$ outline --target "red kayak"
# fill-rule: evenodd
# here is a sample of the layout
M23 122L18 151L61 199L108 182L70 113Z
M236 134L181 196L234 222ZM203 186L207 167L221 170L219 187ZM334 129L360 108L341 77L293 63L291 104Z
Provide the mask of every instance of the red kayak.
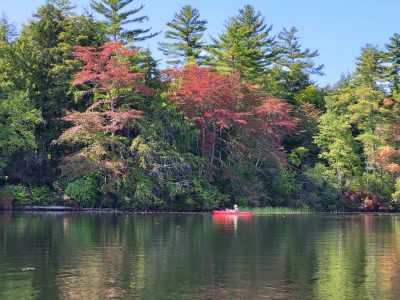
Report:
M213 215L225 215L242 216L251 216L254 214L251 212L245 212L247 211L239 212L230 211L218 210L213 210Z

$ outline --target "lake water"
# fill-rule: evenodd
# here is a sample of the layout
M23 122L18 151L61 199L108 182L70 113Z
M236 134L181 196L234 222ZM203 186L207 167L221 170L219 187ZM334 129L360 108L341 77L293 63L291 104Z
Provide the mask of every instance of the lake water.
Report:
M142 215L123 213L110 214L72 213L0 213L0 299L232 299L400 299L400 215L330 215L274 216L215 218L208 214L162 214Z

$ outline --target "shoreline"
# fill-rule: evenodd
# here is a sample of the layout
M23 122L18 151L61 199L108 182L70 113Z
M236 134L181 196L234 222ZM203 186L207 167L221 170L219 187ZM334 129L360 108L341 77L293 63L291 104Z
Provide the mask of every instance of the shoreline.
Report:
M0 213L3 212L72 212L105 213L121 213L144 214L208 214L212 213L212 210L208 211L188 211L166 210L135 210L125 209L103 208L86 208L63 206L46 206L32 205L34 206L14 207L7 209L1 208ZM312 212L296 213L254 213L254 216L262 216L285 215L313 215L317 214L319 215L324 214L335 215L358 214L399 214L399 211L337 211L331 212L317 211Z
M126 213L149 214L166 213L177 214L204 214L212 212L210 211L187 211L153 210L133 210L125 209L103 208L82 208L78 207L58 206L38 206L34 206L14 207L7 209L0 209L0 212L9 212L7 211L14 212L88 212L111 213Z

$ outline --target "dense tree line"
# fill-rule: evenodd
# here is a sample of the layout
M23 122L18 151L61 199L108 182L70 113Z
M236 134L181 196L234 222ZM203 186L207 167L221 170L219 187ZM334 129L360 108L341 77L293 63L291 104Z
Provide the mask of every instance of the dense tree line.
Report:
M160 34L142 23L149 19L140 13L144 5L136 7L132 0L91 0L91 11L78 15L69 0L48 0L19 31L5 16L0 21L0 198L1 206L59 203L89 207L115 207L131 209L177 209L202 210L238 204L242 206L305 206L319 210L363 209L367 210L396 209L400 193L400 129L398 113L400 97L400 37L395 33L383 50L368 44L362 50L354 72L345 76L335 85L323 88L316 85L310 76L323 74L323 65L316 65L313 59L318 56L318 52L301 46L296 27L282 29L276 36L260 11L247 4L226 21L222 32L208 43L204 37L208 24L196 8L186 5L168 22L163 41L159 45L168 65L167 70L160 70L150 50L140 47L140 42Z

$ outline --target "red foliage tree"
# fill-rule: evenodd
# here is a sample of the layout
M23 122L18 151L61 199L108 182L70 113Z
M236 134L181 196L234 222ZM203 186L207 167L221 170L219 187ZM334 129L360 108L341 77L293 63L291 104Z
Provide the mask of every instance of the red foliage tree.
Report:
M390 146L386 146L380 148L374 160L380 166L391 173L395 173L400 172L400 166L399 164L395 162L399 158L399 154L397 150Z
M127 168L126 164L121 159L124 146L120 144L120 139L116 136L117 132L123 131L132 121L137 119L141 116L141 112L133 108L130 102L126 103L126 92L139 92L147 95L152 94L152 90L139 82L145 76L140 73L132 73L130 64L127 59L137 53L124 47L119 42L111 42L104 45L100 48L74 46L74 55L83 62L82 68L74 77L73 85L85 86L93 88L95 102L83 112L68 111L63 120L74 125L65 131L58 140L59 143L64 142L81 146L79 151L67 159L69 163L74 162L91 161L94 168L118 175L122 175ZM125 101L122 109L121 101ZM88 172L90 168L86 168Z
M137 84L137 80L144 78L144 74L140 73L133 73L130 71L131 67L129 61L123 59L137 54L136 52L124 47L118 42L110 42L97 49L92 47L74 46L74 56L83 62L83 65L80 72L74 75L73 85L90 84L94 86L97 92L102 92L110 95L113 91L117 91L123 88L129 88L136 91L148 94L152 93L151 89L141 84Z
M370 192L366 191L358 190L354 190L356 191L345 191L344 190L343 195L347 202L350 207L354 209L365 211L377 211L381 208L382 204L382 202L379 196Z
M289 133L295 133L297 120L291 114L291 107L282 100L267 96L249 83L242 82L240 76L236 73L226 76L221 75L211 68L189 65L182 68L166 72L170 79L170 99L176 103L179 110L183 111L187 117L193 120L201 130L199 145L203 153L208 152L212 163L216 157L222 163L223 153L229 154L236 151L247 152L248 156L255 154L259 155L261 150L263 157L269 156L280 157L279 149L283 137ZM233 138L232 134L233 130L239 133ZM231 139L227 140L230 135Z

